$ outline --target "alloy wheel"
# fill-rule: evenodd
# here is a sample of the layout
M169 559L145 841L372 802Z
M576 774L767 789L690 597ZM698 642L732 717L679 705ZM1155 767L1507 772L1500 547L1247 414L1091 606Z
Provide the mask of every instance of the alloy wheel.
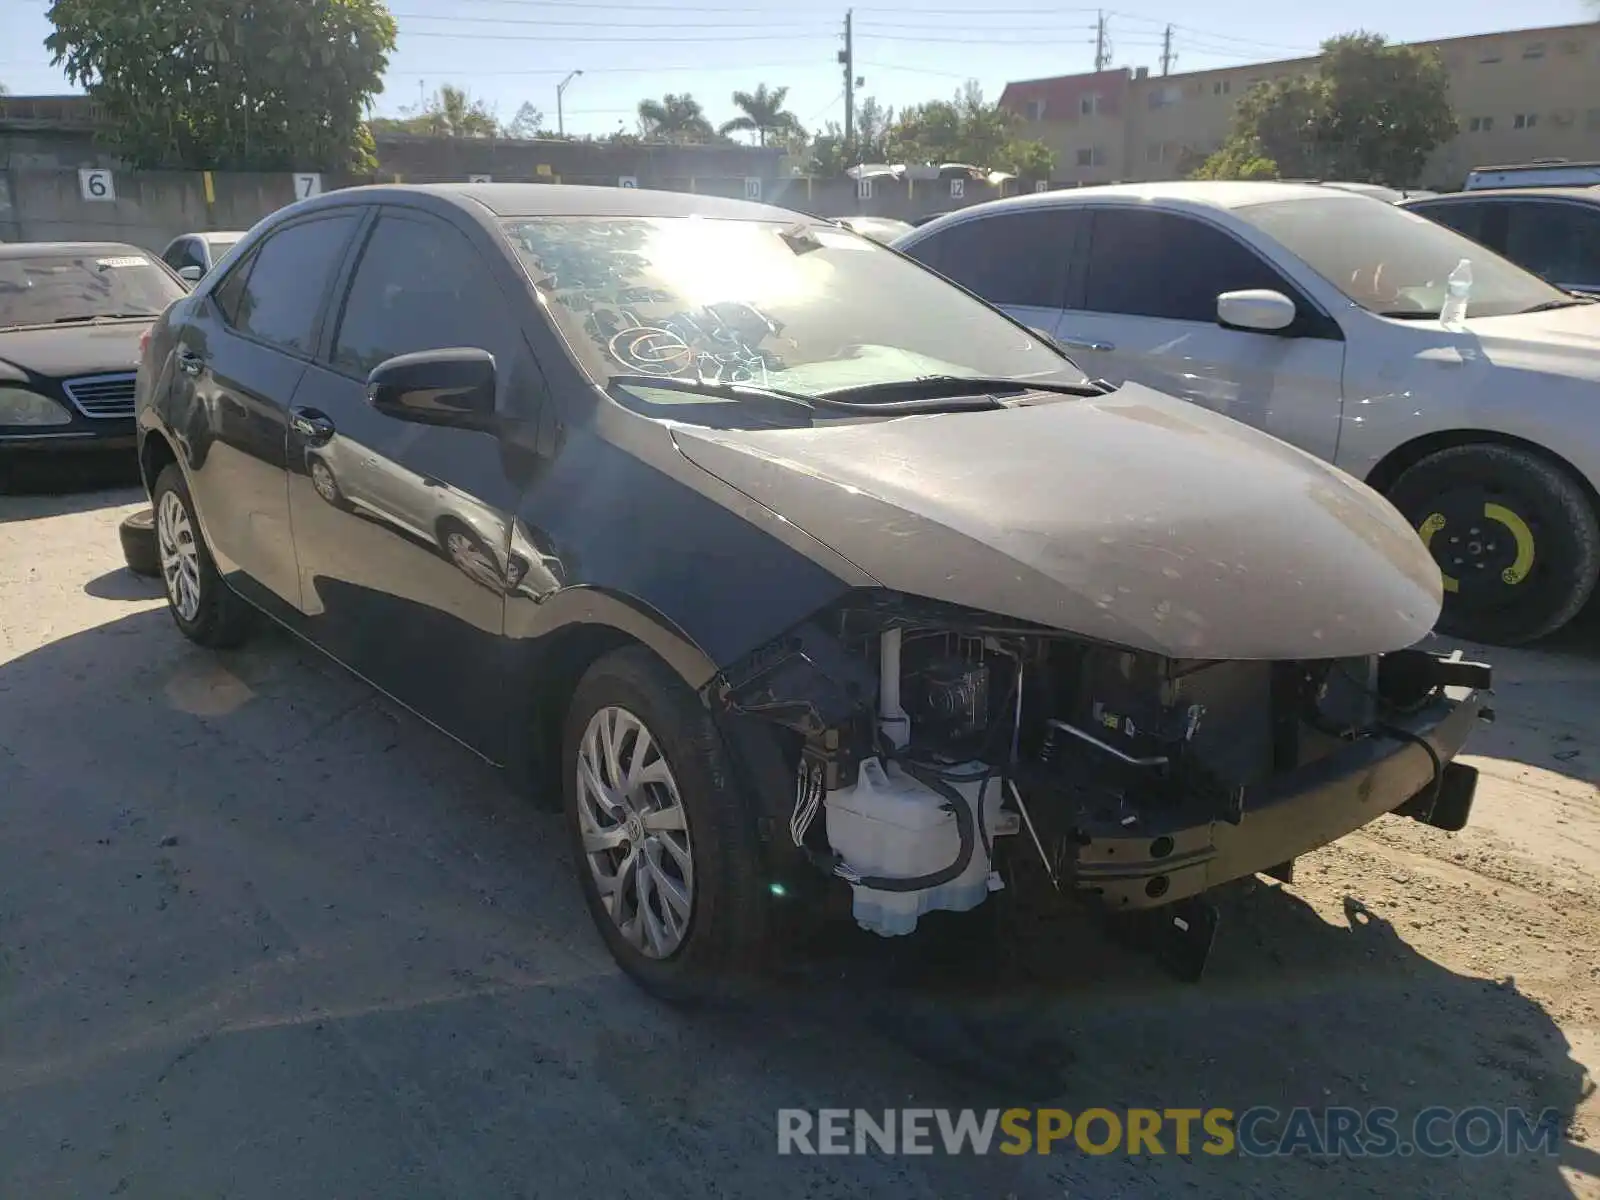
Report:
M311 468L311 477L313 485L319 496L329 503L335 503L339 498L339 490L330 469L319 460L313 462Z
M600 709L589 719L580 744L577 762L577 812L583 852L604 908L625 940L647 958L665 959L678 950L688 933L694 903L694 868L686 813L673 772L643 721L625 709L613 706Z
M169 490L162 494L157 513L157 534L161 568L169 599L178 615L184 620L191 622L197 618L201 606L200 562L194 531L185 507L176 492Z

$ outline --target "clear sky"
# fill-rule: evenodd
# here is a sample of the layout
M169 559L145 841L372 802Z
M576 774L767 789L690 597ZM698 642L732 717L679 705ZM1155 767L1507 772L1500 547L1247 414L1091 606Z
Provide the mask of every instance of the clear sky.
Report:
M842 72L834 57L841 47L845 4L743 0L391 0L400 32L377 112L391 116L443 82L461 86L506 120L528 100L555 126L556 86L572 70L584 71L565 91L566 131L595 134L635 128L635 104L644 97L687 91L699 99L714 123L734 116L730 93L762 83L790 87L788 106L810 129L843 117ZM1105 11L1113 66L1159 66L1163 28L1173 22L1177 72L1292 56L1313 51L1321 39L1360 27L1405 41L1592 20L1596 9L1584 0L1531 0L1515 5L1477 0L1346 0L1337 5L1263 4L1254 0L1120 0ZM952 0L875 0L854 8L857 74L866 78L856 97L874 96L894 107L949 95L973 77L995 99L1006 81L1092 70L1097 10L1074 0L992 0L993 8ZM44 0L0 0L0 78L14 95L70 91L41 44L49 29Z

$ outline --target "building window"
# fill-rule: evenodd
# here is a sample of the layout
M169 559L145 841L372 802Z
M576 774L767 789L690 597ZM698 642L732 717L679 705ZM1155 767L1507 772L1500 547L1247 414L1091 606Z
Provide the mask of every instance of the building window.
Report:
M1181 101L1183 93L1182 88L1177 85L1166 85L1151 90L1148 97L1148 104L1151 109L1157 109L1176 105Z
M1045 102L1038 100L1029 100L1026 106L1026 119L1029 121L1039 121L1043 119L1045 108Z
M1573 55L1581 54L1583 50L1584 44L1581 40L1567 40L1562 43L1561 49L1564 54Z
M1223 96L1231 93L1231 80L1225 79L1212 81L1212 91L1214 96Z
M1546 46L1544 42L1528 43L1523 50L1522 57L1525 59L1537 59L1545 57Z
M1523 114L1519 113L1514 115L1513 125L1514 129L1530 129L1536 127L1538 120L1538 113Z
M1496 50L1486 50L1479 61L1483 64L1492 64L1502 62L1502 55L1500 51Z
M1080 167L1101 166L1105 165L1105 153L1102 147L1097 146L1092 148L1083 148L1076 151L1076 164Z
M1080 101L1080 113L1085 116L1097 114L1102 111L1102 97L1098 94L1090 94L1082 97Z
M1469 132L1490 132L1493 128L1493 116L1486 116L1482 117L1471 117L1468 128Z

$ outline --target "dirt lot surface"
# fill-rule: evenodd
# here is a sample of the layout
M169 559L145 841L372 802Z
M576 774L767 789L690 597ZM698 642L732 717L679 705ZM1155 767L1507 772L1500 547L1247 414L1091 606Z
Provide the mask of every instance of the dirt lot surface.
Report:
M1057 1197L1600 1196L1600 664L1600 619L1586 618L1554 647L1478 653L1496 665L1498 719L1469 745L1484 776L1472 827L1454 836L1391 817L1301 862L1292 886L1262 881L1228 896L1212 968L1199 986L1175 983L1146 958L1109 945L1093 928L1029 931L987 953L961 953L962 936L924 946L845 935L759 1007L694 1016L654 1004L617 975L584 913L557 819L510 793L494 772L285 635L269 632L225 657L191 648L173 629L154 584L122 571L115 524L141 497L125 491L0 498L0 1197L598 1197ZM774 1124L778 1107L1359 1106L1558 1109L1567 1131L1557 1156L1221 1159L1191 1156L778 1157Z

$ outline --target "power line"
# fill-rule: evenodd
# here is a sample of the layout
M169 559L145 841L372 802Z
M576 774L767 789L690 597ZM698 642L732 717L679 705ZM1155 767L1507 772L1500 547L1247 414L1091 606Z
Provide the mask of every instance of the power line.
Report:
M678 37L667 35L648 35L636 37L570 35L552 36L490 32L480 33L460 33L410 30L401 32L403 37L486 41L536 41L541 43L654 44L671 42L680 43L769 42L773 41L790 42L828 38L831 34L739 34L728 36L694 35L686 37Z
M813 59L782 62L716 65L702 63L673 65L655 65L644 67L615 67L585 68L585 75L616 74L649 74L673 72L744 72L796 68L815 65ZM485 70L469 65L456 68L432 68L425 70L387 70L386 75L427 77L457 74L477 76L503 76L520 77L543 76L563 76L569 72L563 68L496 70Z
M574 27L612 29L616 27L617 21L586 21L551 20L540 18L491 17L470 17L451 14L436 14L394 12L390 14L399 20L420 20L443 21L454 23L527 25L542 27ZM776 23L765 21L732 23L725 21L697 22L682 22L674 20L673 29L691 28L697 29L759 28L763 29L786 28L793 24L803 28L820 28L815 21L804 23L782 22Z

